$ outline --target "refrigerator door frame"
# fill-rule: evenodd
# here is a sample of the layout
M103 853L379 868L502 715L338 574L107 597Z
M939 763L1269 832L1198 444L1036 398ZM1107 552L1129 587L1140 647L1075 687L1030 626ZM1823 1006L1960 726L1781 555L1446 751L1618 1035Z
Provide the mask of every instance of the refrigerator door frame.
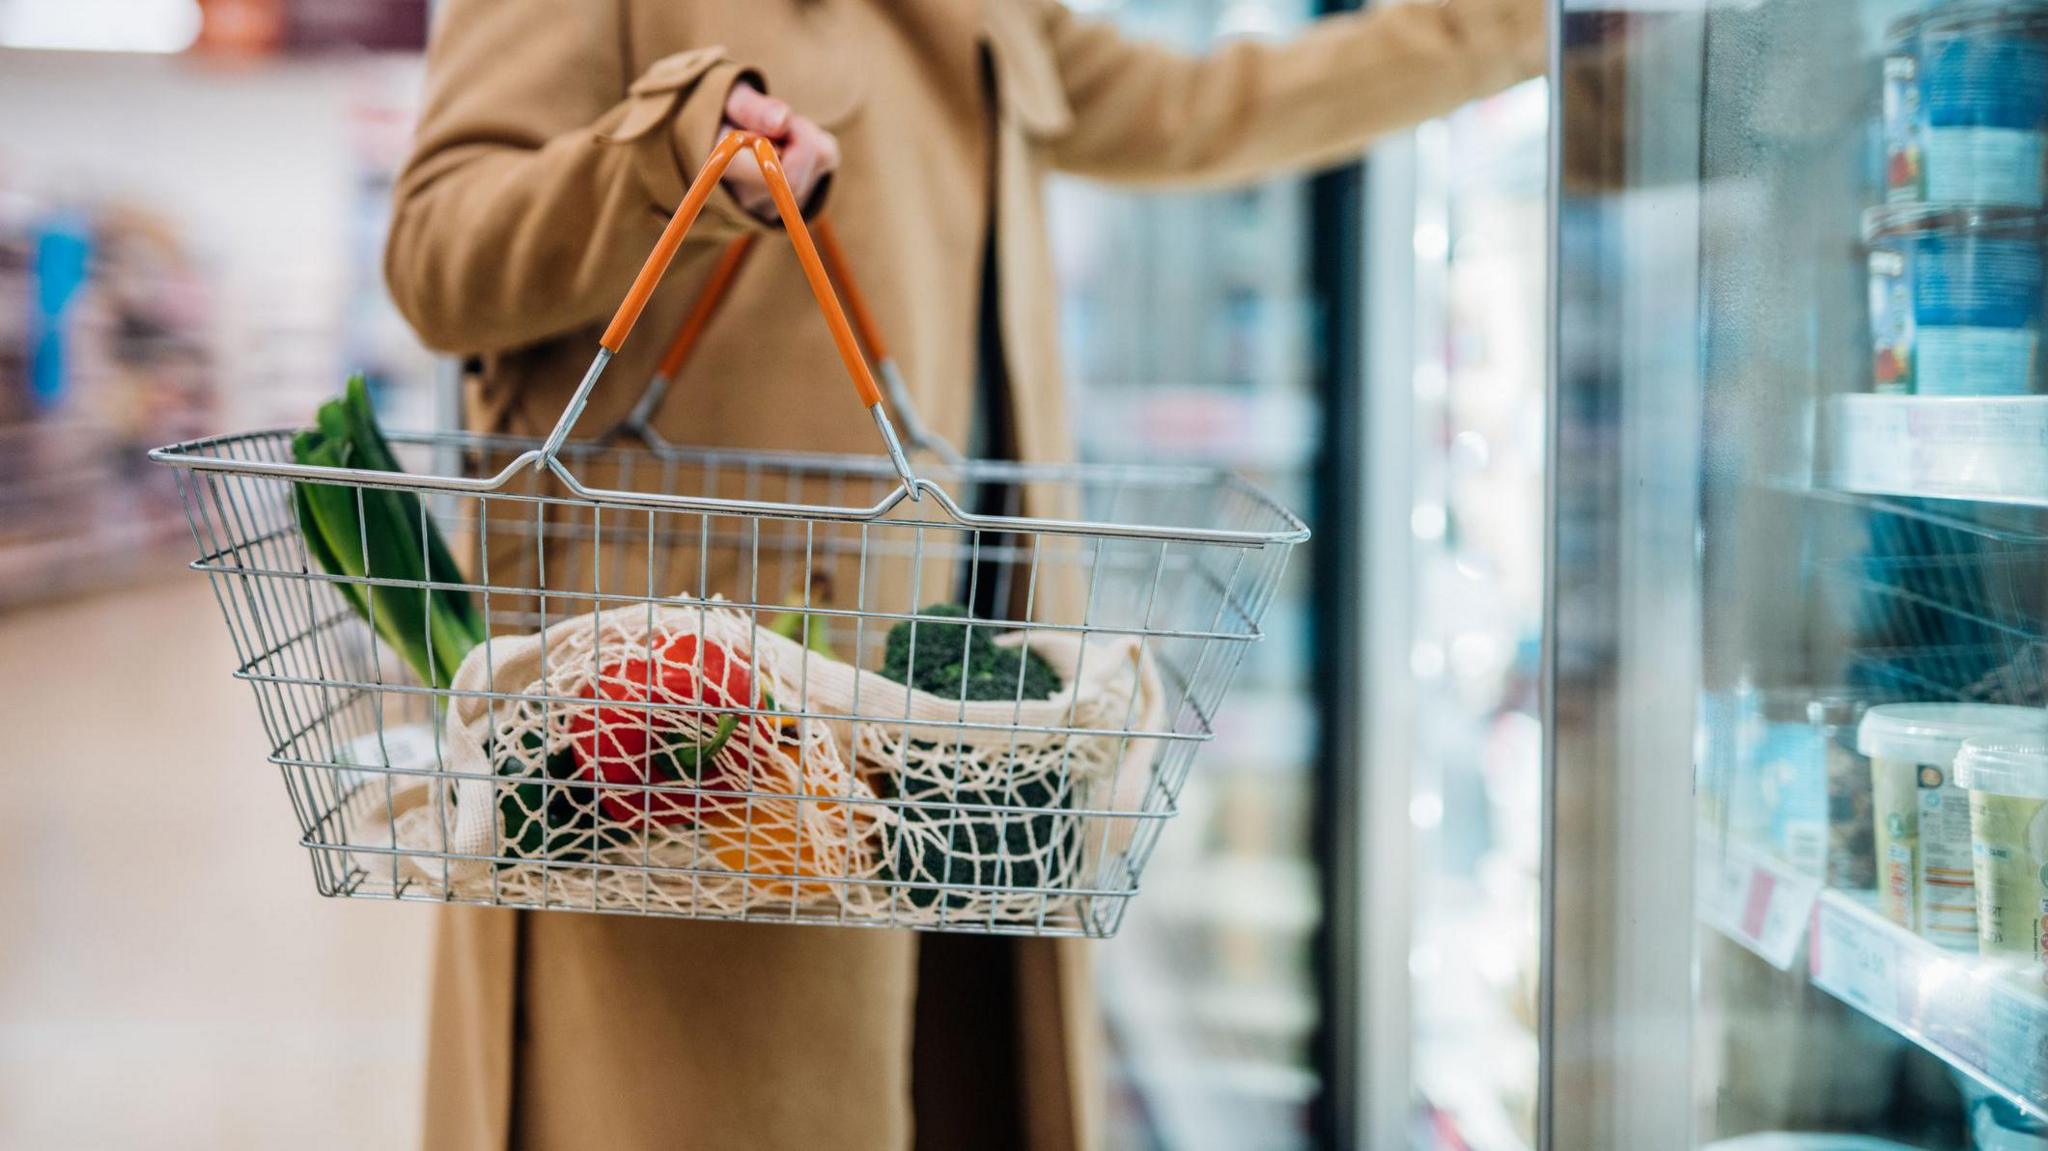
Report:
M1339 935L1354 952L1345 964L1350 983L1331 1002L1355 1004L1343 1029L1353 1037L1351 1067L1337 1069L1350 1106L1335 1146L1398 1147L1407 1144L1414 1111L1410 959L1416 878L1411 816L1414 683L1408 642L1413 615L1411 518L1417 310L1412 289L1418 268L1413 237L1418 209L1416 147L1411 133L1377 145L1367 166L1361 220L1365 288L1361 304L1364 386L1348 404L1332 404L1332 418L1347 418L1354 458L1344 469L1354 492L1357 582L1345 592L1354 601L1341 642L1358 666L1348 699L1332 715L1350 715L1357 771L1341 772L1333 782L1346 826L1355 829L1334 865L1355 880L1337 912L1353 926Z
M1551 5L1550 333L1544 628L1544 861L1538 1143L1556 1151L1653 1151L1693 1147L1696 1134L1693 743L1699 664L1699 459L1701 364L1695 338L1699 301L1699 158L1705 17L1702 11L1624 12L1567 0Z

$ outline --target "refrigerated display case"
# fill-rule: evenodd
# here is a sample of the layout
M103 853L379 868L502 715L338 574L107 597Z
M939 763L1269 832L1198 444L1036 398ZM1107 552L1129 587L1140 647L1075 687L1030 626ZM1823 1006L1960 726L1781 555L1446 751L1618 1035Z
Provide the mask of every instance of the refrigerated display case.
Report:
M1547 596L1542 1146L1558 1148L2048 1148L2048 848L2047 667L2048 619L2048 398L2040 374L2043 142L2048 136L2048 9L2035 4L1871 0L1704 0L1592 4L1569 0L1557 18L1552 417Z
M1373 566L1381 574L1404 559L1405 593L1373 634L1403 657L1407 682L1400 691L1373 692L1372 725L1402 728L1402 752L1372 763L1406 789L1377 820L1376 832L1406 838L1411 902L1403 931L1382 915L1367 925L1365 943L1406 975L1413 1097L1383 1120L1408 1124L1419 1148L1519 1151L1532 1145L1537 1097L1536 981L1540 886L1540 716L1537 697L1543 589L1544 314L1547 100L1540 80L1469 107L1415 132L1409 152L1413 205L1399 205L1375 244L1411 250L1413 352L1370 384L1383 413L1373 445L1403 493Z
M1315 975L1324 886L1312 841L1323 696L1311 673L1310 590L1317 562L1307 554L1295 558L1265 622L1265 638L1239 671L1238 693L1180 799L1183 816L1159 844L1160 862L1114 944L1098 950L1097 965L1110 1032L1114 1146L1252 1151L1312 1146L1309 1111L1321 1085L1312 1042L1322 1011ZM1317 236L1308 181L1283 180L1221 192L1131 194L1077 182L1055 181L1049 211L1062 288L1066 369L1087 459L1223 463L1251 475L1281 499L1304 507L1315 473L1324 381L1317 330L1321 298L1310 267ZM1075 5L1142 38L1197 51L1226 36L1286 36L1322 7L1307 0L1113 0Z

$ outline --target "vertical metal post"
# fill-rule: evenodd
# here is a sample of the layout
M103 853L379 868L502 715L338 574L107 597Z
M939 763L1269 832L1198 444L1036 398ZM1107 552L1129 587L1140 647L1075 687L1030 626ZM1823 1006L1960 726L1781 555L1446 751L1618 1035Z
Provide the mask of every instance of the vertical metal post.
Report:
M1603 61L1597 75L1552 84L1551 332L1544 658L1544 874L1539 1147L1556 1151L1675 1151L1693 1146L1693 730L1699 667L1698 499L1701 374L1697 341L1688 337L1699 315L1699 185L1704 13L1585 11L1570 1L1554 9L1552 75L1562 77L1562 43Z

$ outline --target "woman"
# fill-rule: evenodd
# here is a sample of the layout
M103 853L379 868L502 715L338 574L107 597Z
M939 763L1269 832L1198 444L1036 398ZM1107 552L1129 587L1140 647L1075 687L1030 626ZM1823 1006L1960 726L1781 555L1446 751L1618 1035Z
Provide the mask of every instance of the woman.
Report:
M395 299L429 345L472 358L471 420L479 431L544 434L579 379L602 328L717 135L734 126L774 138L808 212L829 210L924 415L940 434L990 455L1060 461L1074 450L1059 370L1055 301L1040 185L1049 170L1158 186L1241 182L1352 158L1373 138L1540 71L1541 0L1448 0L1325 19L1290 44L1236 44L1197 58L1134 42L1046 0L445 0L430 57L429 91L416 150L399 183L386 269ZM426 1139L432 1148L570 1147L812 1149L1092 1147L1098 1075L1085 945L454 908L443 913L431 1035ZM673 443L873 453L875 431L853 404L794 258L760 244L655 426ZM744 233L777 231L757 168L730 171L609 378L642 382L723 246ZM581 427L600 430L623 415L639 389L620 382L599 390Z

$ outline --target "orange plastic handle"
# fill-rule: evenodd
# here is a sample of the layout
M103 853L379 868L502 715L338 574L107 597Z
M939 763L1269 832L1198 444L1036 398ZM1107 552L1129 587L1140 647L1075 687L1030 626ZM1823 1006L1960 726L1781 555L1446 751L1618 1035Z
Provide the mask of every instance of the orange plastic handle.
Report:
M684 320L658 367L659 375L672 380L680 373L750 253L756 234L750 233L741 236L724 252L706 282L702 293ZM827 272L839 291L853 325L873 361L887 360L890 354L866 298L859 287L830 220L821 217L811 229Z
M839 287L856 328L872 357L877 361L889 359L890 355L864 294L853 277L850 266L829 219L819 219L815 229L816 239L830 274Z
M633 329L712 192L742 148L751 148L761 168L771 195L819 307L832 334L843 363L865 406L872 408L881 403L881 395L810 234L773 144L754 133L731 133L721 138L688 190L600 342L609 352L617 353Z
M751 250L756 237L755 233L746 233L731 244L721 256L707 280L701 294L684 321L656 370L664 378L673 380L679 373L713 317Z

